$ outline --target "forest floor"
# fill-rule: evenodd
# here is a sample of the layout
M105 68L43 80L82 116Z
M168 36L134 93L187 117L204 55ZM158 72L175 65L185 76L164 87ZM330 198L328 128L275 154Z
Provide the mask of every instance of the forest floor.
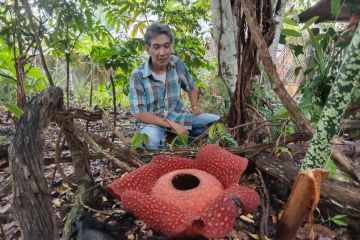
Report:
M85 240L96 239L166 239L165 237L153 231L144 223L122 209L121 204L107 193L106 186L115 179L121 176L124 172L113 166L109 161L102 159L91 160L91 172L96 183L97 195L90 204L84 206L83 214L79 216L73 226L73 239ZM16 240L21 238L20 228L11 205L11 200L13 196L11 186L11 174L6 157L0 158L0 239ZM50 189L52 198L52 203L58 225L59 236L61 234L67 214L70 210L75 193L66 183L56 169L54 164L44 165L44 175ZM239 217L234 228L226 239L259 239L259 230L262 213L261 206L255 213ZM288 196L289 189L282 189L277 180L267 176L266 182L270 185L279 185L278 190L272 191L271 198L270 217L268 221L268 237L273 239L276 232L277 220L282 207L286 200L283 195ZM328 240L335 239L342 240L351 239L348 232L347 228L335 226L329 226L329 221L323 220L317 222L314 226L315 239ZM8 143L15 131L13 121L4 109L0 109L0 144ZM55 144L59 128L55 123L51 123L46 134L44 158L50 159L54 158ZM134 121L128 112L122 110L117 117L118 127L124 136L130 139L135 130ZM261 189L261 181L257 172L250 168L241 179L241 184L248 185ZM111 139L112 133L98 121L89 124L89 131ZM306 224L298 230L297 239L307 239L310 226ZM66 175L70 177L74 175L72 163L62 163L61 165ZM61 155L63 157L70 156L70 151L65 147ZM80 123L85 129L85 121Z

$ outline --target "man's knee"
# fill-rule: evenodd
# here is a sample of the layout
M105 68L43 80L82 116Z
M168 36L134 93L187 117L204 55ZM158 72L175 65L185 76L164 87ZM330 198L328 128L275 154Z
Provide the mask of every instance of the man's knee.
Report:
M149 138L147 143L146 144L146 148L150 150L152 149L156 150L162 148L164 144L164 130L160 127L149 125L141 129L141 134L142 133L146 134Z
M147 143L146 144L146 148L150 150L156 150L162 148L162 140L158 138L154 137L149 137L149 139Z

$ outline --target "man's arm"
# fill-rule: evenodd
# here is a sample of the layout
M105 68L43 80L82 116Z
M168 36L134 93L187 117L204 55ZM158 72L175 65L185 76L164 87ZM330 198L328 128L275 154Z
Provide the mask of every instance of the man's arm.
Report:
M136 120L147 124L151 124L162 127L170 128L174 130L176 134L180 135L183 134L188 134L188 132L187 128L173 121L169 120L165 118L161 118L157 116L150 112L143 112L136 114Z
M194 87L196 88L194 88L189 92L188 93L189 100L191 105L191 110L192 114L197 115L201 113L201 111L199 107L198 106L198 88Z

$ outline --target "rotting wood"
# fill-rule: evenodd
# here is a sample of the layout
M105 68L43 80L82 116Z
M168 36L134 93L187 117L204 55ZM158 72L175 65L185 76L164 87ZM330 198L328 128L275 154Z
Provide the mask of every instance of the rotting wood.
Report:
M320 193L321 185L324 180L328 176L328 172L321 169L309 169L299 173L294 182L291 193L287 202L284 207L283 213L281 217L276 239L281 240L295 239L297 231L306 218L309 217L310 226L314 223L313 217L313 213L318 204L320 197ZM314 238L309 237L310 240ZM309 209L310 205L312 207Z
M70 109L72 108L65 110L56 112L52 119L54 121L64 121L67 119L81 119L89 121L97 121L102 119L102 111L99 110L95 111L91 111L80 109Z
M26 105L24 113L18 122L14 138L9 148L9 159L12 173L13 187L13 195L14 193L13 204L14 210L18 218L21 229L22 229L23 239L28 240L36 239L38 240L59 239L54 214L52 210L51 197L43 172L43 161L44 137L43 132L47 127L54 113L62 108L63 104L63 94L61 89L56 87L50 87L48 90L44 91L33 99Z
M55 152L55 165L57 170L60 174L64 181L71 189L75 191L76 189L76 187L70 180L64 172L59 162L59 158L61 155L61 151L60 142L62 138L63 132L63 127L61 127L59 131L58 136L56 141Z

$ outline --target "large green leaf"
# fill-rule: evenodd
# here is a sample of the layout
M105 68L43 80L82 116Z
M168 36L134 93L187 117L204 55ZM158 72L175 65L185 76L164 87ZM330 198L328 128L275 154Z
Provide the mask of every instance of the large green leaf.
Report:
M303 28L301 29L305 30L307 29L318 20L319 16L315 16L313 17L306 22L305 21Z
M337 17L339 14L341 10L341 4L340 0L331 0L331 14L335 17Z
M292 29L285 29L285 27L282 31L282 34L286 36L293 37L301 37L301 33L299 31Z
M20 118L23 113L23 110L19 108L16 104L10 103L5 103L5 107L12 113L13 113L15 117Z

